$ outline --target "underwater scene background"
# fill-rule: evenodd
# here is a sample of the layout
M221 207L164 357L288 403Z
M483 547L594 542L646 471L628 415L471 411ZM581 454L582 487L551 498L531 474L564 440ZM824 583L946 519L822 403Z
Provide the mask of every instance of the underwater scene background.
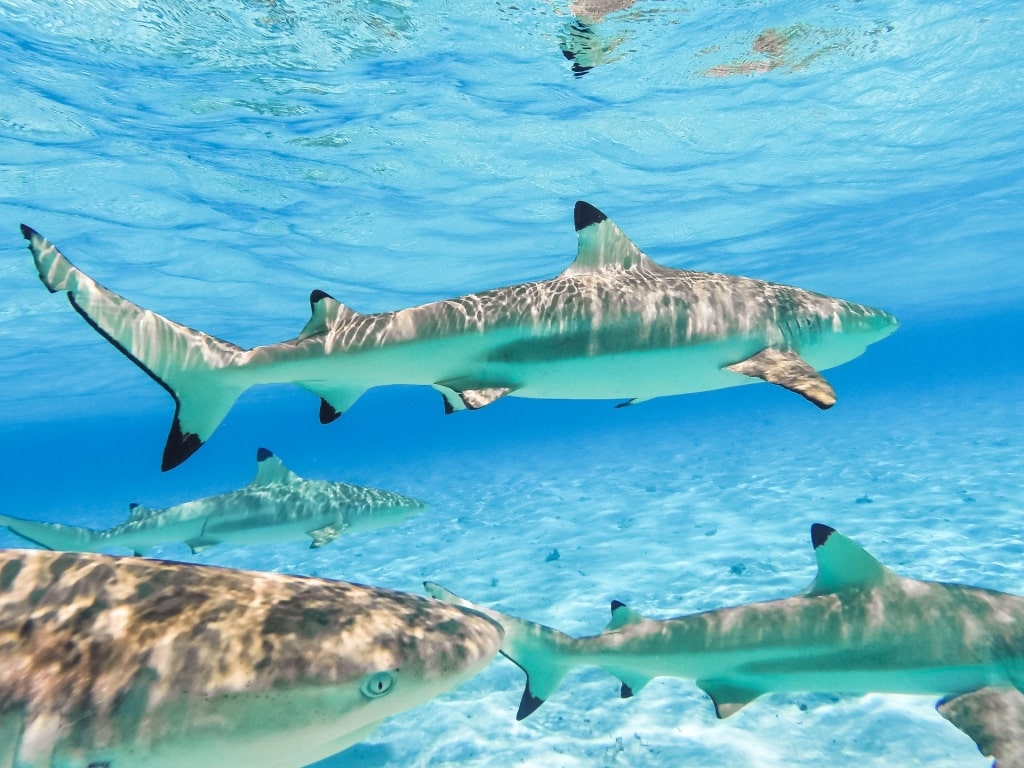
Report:
M109 1L54 3L0 0L0 425L4 513L100 528L123 522L129 501L161 507L239 487L253 477L257 447L266 446L300 475L375 486L428 500L430 508L399 527L340 539L327 546L161 547L158 557L343 579L421 593L423 579L435 580L475 601L579 635L601 631L614 598L654 618L794 594L814 578L809 524L834 525L901 574L1023 593L1024 272L1019 254L1024 230L1024 14L1016 3L852 2L459 2ZM610 402L504 400L477 412L447 416L430 388L373 389L334 425L318 424L316 399L293 386L248 391L199 455L168 474L158 470L173 401L39 282L17 224L39 229L94 278L144 307L245 347L294 337L308 319L308 292L319 287L358 311L382 311L558 274L576 254L571 209L578 198L602 208L650 257L666 266L749 275L885 308L901 320L899 332L828 374L840 401L825 413L778 387L757 386L660 399L617 411ZM933 697L768 695L723 722L692 682L662 677L625 701L614 678L595 668L574 672L536 715L515 723L523 672L501 657L459 690L389 720L371 738L320 765L779 766L988 765L969 738L936 715ZM0 546L25 545L3 529Z

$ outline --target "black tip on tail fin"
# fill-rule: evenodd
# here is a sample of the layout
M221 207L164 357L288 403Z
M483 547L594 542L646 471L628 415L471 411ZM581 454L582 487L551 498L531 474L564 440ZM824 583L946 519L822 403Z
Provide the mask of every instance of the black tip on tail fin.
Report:
M257 461L260 462L272 457L273 455L272 451L264 447L260 447L257 452Z
M319 413L319 420L321 424L328 424L338 419L343 414L336 409L325 399L321 398Z
M163 453L161 471L167 471L180 465L185 461L204 444L196 433L183 433L176 413Z
M814 523L811 528L811 535L813 547L817 549L826 543L831 534L835 532L835 528L819 523Z
M574 222L575 230L578 232L593 224L597 224L607 219L605 214L593 206L583 201L579 201L575 204L574 213Z
M516 721L521 721L530 715L535 711L544 703L544 699L534 696L529 687L529 683L527 683L516 716Z

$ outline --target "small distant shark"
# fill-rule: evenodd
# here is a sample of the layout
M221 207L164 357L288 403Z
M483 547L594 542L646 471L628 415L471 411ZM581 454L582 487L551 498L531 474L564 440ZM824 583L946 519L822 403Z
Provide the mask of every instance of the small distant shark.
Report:
M371 387L388 384L426 384L442 392L447 412L480 408L504 397L626 400L628 405L661 396L718 389L764 380L797 392L823 409L835 404L835 392L818 371L847 362L897 329L898 320L884 311L799 289L742 277L665 268L648 259L603 213L583 201L574 208L579 244L575 261L556 278L486 291L391 312L360 315L318 289L309 297L313 316L295 339L245 350L141 308L94 282L33 229L21 225L41 279L51 292L66 291L72 306L101 334L170 392L178 405L161 461L164 471L182 463L208 439L241 393L257 383L293 382L321 397L320 422L333 421Z
M449 691L484 667L498 651L503 633L499 625L479 613L402 592L330 580L93 554L2 550L0 562L0 768L297 768L321 760L367 737L386 718Z
M599 665L621 680L621 697L630 697L656 676L691 678L712 700L719 718L728 717L761 695L770 692L816 692L846 694L877 692L943 695L937 711L975 741L983 755L995 757L1002 768L1023 768L1024 752L1024 597L956 584L915 580L898 576L848 538L825 525L815 524L811 531L819 573L807 591L797 596L721 609L664 620L648 620L618 601L611 602L611 624L599 635L576 639L550 628L473 605L430 581L426 591L445 602L481 611L500 623L506 632L501 652L524 670L528 679L516 718L522 720L547 700L567 671L582 665Z
M256 544L311 539L311 549L331 542L343 533L363 532L401 523L427 506L424 502L391 492L337 482L304 479L294 474L269 450L261 447L257 454L258 473L250 484L238 490L156 510L133 504L127 522L109 529L98 531L80 527L26 520L0 514L0 523L19 536L49 549L85 552L99 552L112 547L126 547L139 555L158 545L183 541L195 554L215 544Z

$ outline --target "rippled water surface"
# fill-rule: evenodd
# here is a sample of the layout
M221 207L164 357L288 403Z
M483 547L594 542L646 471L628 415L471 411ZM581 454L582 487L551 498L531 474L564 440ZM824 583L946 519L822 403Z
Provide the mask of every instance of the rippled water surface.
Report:
M816 520L840 527L901 573L1024 593L1022 542L1024 267L1024 15L1017 3L853 2L407 2L239 0L0 2L0 448L5 512L102 527L120 522L131 500L157 507L235 488L251 479L256 448L266 444L300 474L373 485L428 499L432 508L403 526L309 550L300 544L252 549L165 547L163 557L330 576L418 591L428 577L475 599L577 634L600 631L612 597L657 617L795 593L814 577L807 527ZM883 307L901 318L900 331L829 374L840 403L824 414L784 390L763 386L670 398L616 411L609 403L503 401L476 413L444 416L437 393L417 388L375 389L332 426L317 425L315 398L290 386L252 390L193 461L168 474L158 472L172 399L39 284L17 225L29 223L102 283L147 308L246 347L294 337L308 320L308 292L319 287L360 312L386 310L558 274L576 254L571 210L579 198L602 208L650 257L668 266L751 275ZM596 670L575 673L535 716L515 723L522 673L501 658L460 690L391 720L368 740L326 765L777 766L987 765L969 741L919 697L768 696L721 723L693 683L663 678L622 702L616 681Z

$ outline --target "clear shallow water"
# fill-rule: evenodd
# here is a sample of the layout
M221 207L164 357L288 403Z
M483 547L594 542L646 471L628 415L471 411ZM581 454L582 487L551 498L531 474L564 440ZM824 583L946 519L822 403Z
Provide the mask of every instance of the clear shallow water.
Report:
M271 447L299 474L371 484L428 499L434 507L401 528L338 541L326 548L166 549L163 556L332 576L416 591L430 577L474 599L578 634L601 629L612 597L655 617L792 594L814 575L807 527L822 520L850 534L901 573L1024 592L1020 531L1024 373L1020 364L1024 158L1021 16L1011 4L853 3L699 4L639 3L593 26L607 62L576 78L562 50L572 19L561 5L353 3L0 3L0 233L0 278L0 453L7 511L96 527L122 521L129 500L157 507L236 487L252 477L256 446ZM93 276L144 306L245 346L293 337L307 320L309 290L321 287L360 311L382 310L556 274L576 253L570 210L579 197L605 210L649 255L666 265L747 274L885 307L902 319L901 330L856 361L829 373L841 402L827 414L765 385L670 399L616 412L606 403L502 402L477 413L443 417L436 392L405 388L372 391L340 422L321 428L314 398L286 387L249 392L195 459L163 476L157 465L173 407L169 397L39 285L16 224L37 227ZM622 702L613 679L596 670L575 673L534 717L515 724L522 674L502 659L457 692L393 720L331 765L780 765L985 765L970 742L917 697L770 696L723 723L693 684L664 679Z

